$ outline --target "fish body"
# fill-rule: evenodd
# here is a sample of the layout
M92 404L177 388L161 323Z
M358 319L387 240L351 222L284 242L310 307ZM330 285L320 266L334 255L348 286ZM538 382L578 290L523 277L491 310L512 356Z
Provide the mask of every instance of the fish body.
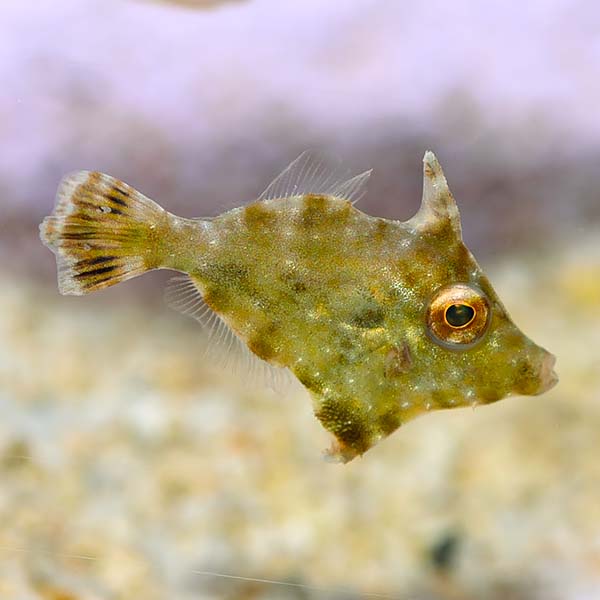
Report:
M436 157L429 151L424 157L424 188L421 209L410 221L402 222L370 216L357 209L352 202L362 192L368 172L346 181L322 172L306 153L289 166L258 200L211 219L185 219L171 214L124 183L100 173L81 172L65 178L59 189L56 210L41 226L42 239L57 254L60 290L68 294L84 294L156 268L168 268L188 274L179 308L195 307L200 298L257 358L276 367L288 369L310 391L316 416L335 439L328 455L345 463L361 454L409 420L429 410L491 403L512 394L539 394L555 384L554 357L526 337L511 320L493 288L462 240L459 213Z

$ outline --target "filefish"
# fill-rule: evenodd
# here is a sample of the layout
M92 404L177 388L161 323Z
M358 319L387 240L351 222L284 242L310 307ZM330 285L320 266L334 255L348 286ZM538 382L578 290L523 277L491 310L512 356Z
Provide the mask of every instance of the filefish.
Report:
M348 179L307 152L283 171L255 201L212 218L189 219L175 216L119 179L97 172L80 171L65 177L59 186L55 210L40 226L42 240L56 255L60 293L81 295L105 288L153 269L170 269L186 274L170 291L176 307L203 322L209 313L260 365L292 374L310 393L316 417L334 437L326 456L345 463L362 454L406 422L428 411L492 403L511 395L538 395L557 383L553 355L527 338L514 324L489 281L462 240L459 212L436 156L428 151L424 157L423 198L417 214L404 222L369 216L354 206L364 193L369 171Z

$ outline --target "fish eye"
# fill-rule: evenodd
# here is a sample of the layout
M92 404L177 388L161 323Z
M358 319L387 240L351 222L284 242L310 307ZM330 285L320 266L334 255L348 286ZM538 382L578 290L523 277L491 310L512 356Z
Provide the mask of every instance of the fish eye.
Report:
M476 316L475 308L467 304L453 304L448 306L445 312L445 322L450 326L454 328L462 328L468 326Z
M469 348L482 339L487 329L491 310L488 299L478 288L462 283L445 286L437 291L428 306L426 318L428 332L433 341L445 347L458 350Z

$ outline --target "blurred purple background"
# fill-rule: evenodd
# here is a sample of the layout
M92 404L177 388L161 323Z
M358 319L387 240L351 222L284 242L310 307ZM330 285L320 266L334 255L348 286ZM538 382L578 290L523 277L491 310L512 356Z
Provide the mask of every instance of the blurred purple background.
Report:
M195 10L142 0L46 0L34 2L14 1L0 7L0 207L0 247L5 263L50 282L53 278L53 258L37 241L37 222L51 210L57 183L65 172L82 168L102 170L125 179L175 212L191 216L212 215L254 198L284 166L305 148L319 148L341 157L352 169L374 168L369 194L360 207L368 212L405 220L414 212L420 199L421 157L427 147L438 153L462 212L466 240L482 258L514 248L552 244L554 237L600 220L600 119L596 116L600 101L600 8L591 2L537 0L518 6L505 2L472 3L467 1L411 3L365 0L346 2L255 0L231 3L209 10Z
M573 0L393 2L389 0L0 0L0 597L88 600L126 598L194 600L314 600L333 596L332 586L355 590L335 598L360 598L360 590L388 591L405 600L590 600L600 598L600 361L600 148L600 4ZM79 169L102 170L128 181L172 211L186 216L210 216L254 199L291 160L308 147L338 156L353 170L374 169L367 196L358 207L373 214L406 220L416 211L421 195L421 158L428 147L438 154L462 213L464 236L516 321L529 336L556 354L560 385L542 397L509 399L472 411L445 411L416 420L348 466L324 464L318 452L330 441L314 418L309 399L296 392L273 396L228 370L219 370L198 324L166 310L158 286L169 274L157 272L83 299L58 296L54 258L38 239L38 222L53 209L55 189L64 173ZM244 576L281 580L283 585L244 581ZM303 583L327 588L330 593L300 587Z

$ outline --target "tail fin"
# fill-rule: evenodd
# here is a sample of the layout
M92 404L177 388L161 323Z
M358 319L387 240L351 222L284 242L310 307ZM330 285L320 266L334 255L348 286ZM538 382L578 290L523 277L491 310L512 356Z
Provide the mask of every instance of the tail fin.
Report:
M54 214L45 218L40 227L40 238L56 254L59 289L62 294L81 295L107 287L136 276L159 266L156 260L157 252L157 235L168 214L157 204L121 181L98 172L79 171L65 177L59 186Z

